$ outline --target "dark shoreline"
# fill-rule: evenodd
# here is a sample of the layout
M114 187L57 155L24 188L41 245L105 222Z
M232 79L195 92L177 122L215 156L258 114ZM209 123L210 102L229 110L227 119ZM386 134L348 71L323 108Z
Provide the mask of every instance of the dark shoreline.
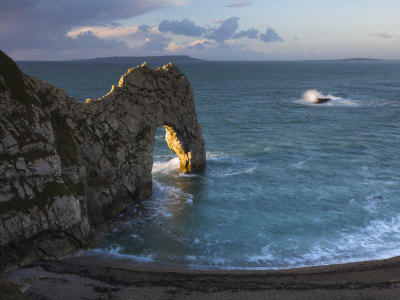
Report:
M186 269L151 263L137 263L130 260L106 258L98 256L79 256L60 260L40 261L26 267L13 270L4 275L1 279L13 282L23 287L26 293L34 296L33 299L78 299L98 299L104 297L109 297L113 299L192 299L263 299L270 297L277 299L366 299L400 299L400 256L388 259L332 265L280 270L211 270ZM70 291L74 293L66 295L64 291Z

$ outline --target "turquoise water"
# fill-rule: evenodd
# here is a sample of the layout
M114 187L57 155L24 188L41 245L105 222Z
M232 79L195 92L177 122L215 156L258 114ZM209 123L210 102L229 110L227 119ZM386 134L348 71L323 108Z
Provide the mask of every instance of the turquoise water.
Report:
M383 258L400 254L400 62L212 62L188 63L179 65L190 81L194 90L198 116L206 143L207 165L203 172L193 175L180 174L178 160L165 144L163 128L157 130L154 153L153 180L153 196L144 202L138 218L126 222L100 242L92 252L125 257L140 261L158 262L193 267L272 269L338 263ZM26 72L64 88L79 101L101 96L109 91L111 85L116 83L129 66L121 64L81 63L38 63L20 62L20 66ZM315 89L334 99L324 105L312 103L302 94Z

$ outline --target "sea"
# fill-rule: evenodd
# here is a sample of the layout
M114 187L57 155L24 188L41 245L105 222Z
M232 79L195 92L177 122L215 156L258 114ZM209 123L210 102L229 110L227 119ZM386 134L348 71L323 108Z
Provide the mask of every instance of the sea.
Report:
M166 145L164 128L158 128L155 137L153 176L153 195L131 210L137 213L135 218L123 221L87 254L127 259L142 263L156 263L196 269L281 269L352 262L387 258L400 255L400 61L290 61L246 62L193 61L177 63L190 82L194 91L197 114L206 144L206 167L200 173L187 175L180 172L178 158ZM100 97L108 92L126 70L142 62L73 61L69 62L17 62L22 70L28 74L63 88L78 101ZM313 102L315 97L331 97L331 101L320 105Z

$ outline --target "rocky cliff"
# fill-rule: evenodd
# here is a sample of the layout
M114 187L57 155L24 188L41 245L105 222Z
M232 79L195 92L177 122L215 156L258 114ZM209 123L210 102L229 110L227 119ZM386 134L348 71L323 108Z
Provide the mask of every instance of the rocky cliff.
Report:
M89 99L84 103L78 103L63 90L22 73L14 62L0 51L0 268L10 262L29 262L36 259L63 255L87 244L98 227L105 219L116 215L138 201L151 195L154 134L157 127L162 126L166 128L166 140L171 149L179 155L181 171L194 173L205 165L204 143L196 114L193 94L190 84L184 75L176 66L169 64L161 68L151 69L145 64L127 71L109 93L97 100Z

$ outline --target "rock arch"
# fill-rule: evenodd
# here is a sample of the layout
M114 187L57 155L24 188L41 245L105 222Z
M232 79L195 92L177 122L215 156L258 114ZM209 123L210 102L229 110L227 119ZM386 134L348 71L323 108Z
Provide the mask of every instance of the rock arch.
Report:
M151 195L151 173L153 161L154 136L156 128L163 126L166 130L166 140L168 145L179 157L181 171L187 173L196 172L204 166L206 157L201 128L197 120L193 92L190 84L183 73L172 63L156 69L152 69L145 63L140 66L128 70L121 78L118 85L113 87L108 94L96 100L88 99L85 104L76 107L75 114L83 116L80 121L87 124L87 116L95 116L90 125L97 127L97 131L102 133L101 137L106 140L106 144L113 149L123 149L125 153L123 159L116 162L117 166L113 169L107 168L107 162L103 162L97 158L93 159L92 150L83 148L82 153L91 166L96 166L96 170L100 170L100 174L108 174L107 178L119 177L122 181L128 181L125 187L129 193L138 198L143 198ZM104 129L104 122L114 131L112 140L108 139L109 135ZM112 157L113 153L103 147L103 153L107 157ZM80 145L85 145L92 136L86 136L84 140ZM131 170L126 164L136 167ZM126 170L125 174L120 173Z
M63 90L22 73L11 59L0 51L0 86L0 169L6 175L0 184L0 261L9 257L16 261L31 253L15 253L16 249L30 249L39 257L62 255L86 244L104 219L118 215L133 204L150 195L152 191L152 173L155 128L162 126L166 128L166 139L169 146L178 155L182 172L190 173L200 170L205 164L204 142L196 114L193 91L186 77L176 66L169 64L161 68L153 69L144 64L127 71L109 93L98 99L89 99L84 103L78 103ZM23 243L29 247L17 247Z
M204 141L202 137L201 128L197 120L192 89L184 74L175 66L171 63L160 68L154 69L149 68L145 62L142 66L130 69L127 73L122 76L118 86L113 86L110 92L103 97L97 100L88 99L87 103L96 105L95 110L104 111L105 107L116 106L120 109L123 109L119 113L130 112L126 115L129 119L133 116L143 124L147 122L147 127L156 127L163 126L166 130L166 139L168 146L179 156L181 171L187 173L195 172L201 169L205 163L205 158ZM128 134L135 135L135 139L142 138L143 131L132 129Z

